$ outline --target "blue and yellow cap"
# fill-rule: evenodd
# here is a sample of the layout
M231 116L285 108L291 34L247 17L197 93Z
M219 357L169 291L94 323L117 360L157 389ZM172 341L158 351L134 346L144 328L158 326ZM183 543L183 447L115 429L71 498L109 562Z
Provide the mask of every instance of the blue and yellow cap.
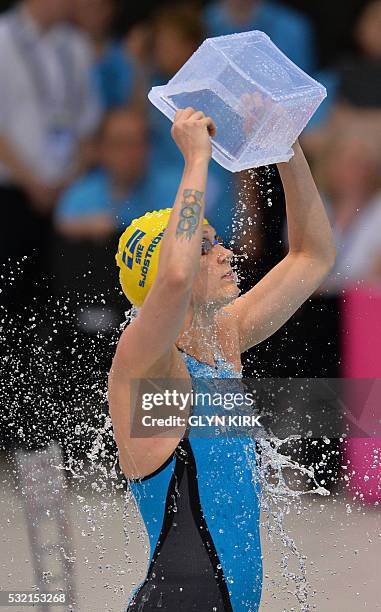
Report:
M116 262L119 269L119 278L123 292L131 303L138 307L142 305L146 296L151 288L157 272L161 242L173 208L167 208L150 212L132 221L122 234L119 240L118 250L115 256ZM208 220L204 218L204 224L208 224Z

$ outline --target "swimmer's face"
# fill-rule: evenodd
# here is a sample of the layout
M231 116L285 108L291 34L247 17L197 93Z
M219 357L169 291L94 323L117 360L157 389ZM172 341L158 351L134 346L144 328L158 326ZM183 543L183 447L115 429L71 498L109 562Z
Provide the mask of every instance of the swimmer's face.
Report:
M199 269L193 285L193 298L196 304L203 304L214 303L222 307L238 297L239 293L239 289L237 285L236 277L231 268L231 259L233 255L232 251L221 244L213 244L217 239L217 235L215 229L210 225L203 225L203 232L204 254L201 255Z

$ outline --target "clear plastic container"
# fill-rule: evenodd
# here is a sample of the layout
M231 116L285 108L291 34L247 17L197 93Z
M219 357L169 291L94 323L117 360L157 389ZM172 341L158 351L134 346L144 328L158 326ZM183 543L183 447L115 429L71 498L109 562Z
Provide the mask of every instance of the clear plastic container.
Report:
M178 108L192 107L212 117L217 125L217 134L212 140L214 160L232 172L289 160L293 156L292 146L326 95L325 88L299 68L280 51L262 31L253 31L207 39L166 85L152 88L148 96L151 102L172 121Z

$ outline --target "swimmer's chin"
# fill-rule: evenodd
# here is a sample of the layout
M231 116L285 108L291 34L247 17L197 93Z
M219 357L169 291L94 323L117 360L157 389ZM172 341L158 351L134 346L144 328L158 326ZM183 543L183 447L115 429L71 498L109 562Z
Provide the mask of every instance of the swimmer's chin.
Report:
M229 303L230 303L235 300L239 296L241 292L240 289L236 284L234 288L234 289L229 296Z
M224 279L224 288L226 292L229 296L234 294L234 298L238 296L240 293L240 289L238 285L238 279L236 274L233 274L233 277L229 280Z
M219 301L221 307L226 306L234 301L240 294L240 290L236 283L232 282L229 287L225 287L223 292L218 296L218 303Z

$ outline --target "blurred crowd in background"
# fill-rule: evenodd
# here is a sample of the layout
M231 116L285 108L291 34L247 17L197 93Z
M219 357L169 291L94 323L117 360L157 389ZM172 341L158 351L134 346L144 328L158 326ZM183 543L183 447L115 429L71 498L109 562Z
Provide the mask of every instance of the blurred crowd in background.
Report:
M264 31L294 62L325 85L329 95L300 138L326 206L337 238L337 263L326 282L277 334L245 355L245 375L271 377L370 377L380 375L380 325L377 321L381 298L381 0L340 3L340 9L325 2L318 3L257 0L225 0L174 2L142 2L138 8L123 0L27 0L11 4L0 16L0 188L1 210L0 237L2 297L6 339L2 349L8 365L2 374L8 382L15 375L26 385L19 398L26 412L39 402L39 389L31 391L32 376L59 390L53 402L74 405L85 385L107 375L117 335L129 306L119 288L114 256L120 232L131 220L150 210L172 206L182 172L182 159L170 136L170 122L147 101L150 87L168 82L206 37L257 29ZM247 290L284 256L288 248L283 194L275 166L233 175L211 161L206 197L206 216L238 255L242 290ZM54 368L35 371L35 346L54 356ZM57 372L61 373L64 383L57 386Z

